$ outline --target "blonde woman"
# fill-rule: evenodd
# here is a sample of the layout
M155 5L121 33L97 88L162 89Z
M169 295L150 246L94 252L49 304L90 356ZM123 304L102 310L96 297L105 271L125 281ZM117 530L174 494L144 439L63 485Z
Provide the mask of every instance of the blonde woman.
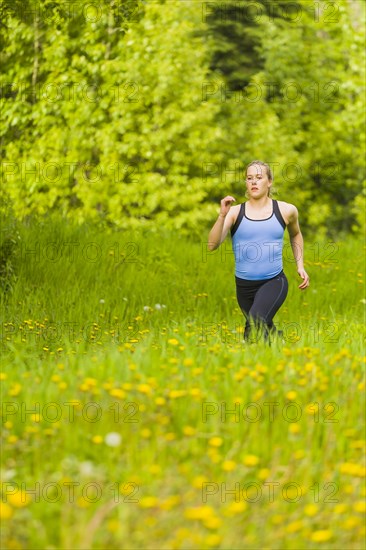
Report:
M246 193L248 200L241 204L230 206L236 199L229 195L221 200L219 216L209 235L208 246L210 250L214 250L220 246L225 239L229 230L231 231L232 243L235 259L235 276L237 300L246 320L244 335L244 341L253 341L253 325L257 330L257 334L263 331L265 340L269 341L269 335L277 333L273 318L286 299L288 291L288 281L283 269L282 253L284 232L287 227L299 277L303 279L298 288L304 291L309 285L309 277L304 268L303 257L304 244L299 225L297 208L292 204L272 199L270 193L273 180L272 172L269 165L256 159L246 167Z

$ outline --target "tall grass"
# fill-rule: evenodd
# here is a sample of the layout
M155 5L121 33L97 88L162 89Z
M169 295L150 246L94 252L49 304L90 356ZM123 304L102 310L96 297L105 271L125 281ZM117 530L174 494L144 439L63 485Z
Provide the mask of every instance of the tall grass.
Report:
M364 345L363 244L352 238L333 243L305 241L305 267L311 278L311 285L304 293L297 288L301 281L286 245L284 269L289 281L289 295L274 322L284 330L284 342L242 344L243 318L235 297L234 262L229 240L215 253L207 252L205 233L200 242L161 231L151 234L108 233L92 226L76 226L51 218L41 224L29 223L20 227L20 243L12 260L17 277L12 287L2 294L2 340L3 454L1 515L4 522L2 548L178 548L361 549L363 544L364 476Z
M63 325L63 334L67 333L66 323L73 323L80 330L94 322L112 327L142 315L142 320L135 321L134 330L140 325L159 332L160 327L192 324L213 340L218 336L222 340L223 330L214 324L227 323L229 331L238 330L244 321L236 299L234 273L234 261L229 238L214 253L207 250L207 235L203 234L200 241L191 241L163 232L152 234L102 232L93 226L77 227L59 219L21 227L21 236L13 266L18 278L11 291L3 295L4 320L18 324L28 319ZM275 318L276 325L284 327L285 338L290 344L299 337L301 342L333 345L344 342L359 347L362 343L362 322L365 312L363 273L363 257L365 248L360 241L350 239L338 242L305 242L305 266L311 278L311 285L305 292L298 289L301 279L297 274L288 240L284 247L284 269L289 281L289 292L285 303ZM166 306L156 310L155 303ZM359 324L358 330L351 328Z

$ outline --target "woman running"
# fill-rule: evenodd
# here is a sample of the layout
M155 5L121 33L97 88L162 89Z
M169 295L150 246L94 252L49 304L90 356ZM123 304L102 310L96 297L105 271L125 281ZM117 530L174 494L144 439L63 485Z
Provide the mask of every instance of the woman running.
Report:
M273 318L285 300L288 292L288 280L283 270L282 257L284 231L287 227L298 273L303 280L298 288L303 290L309 286L309 277L304 269L303 258L303 240L298 221L298 210L294 205L281 201L271 199L270 190L274 179L269 165L256 159L248 165L246 171L246 193L248 200L242 204L230 206L236 199L230 195L221 200L220 214L209 235L208 243L209 251L218 248L225 239L230 228L235 259L235 272L236 292L238 303L246 319L244 334L244 341L252 340L252 328L255 327L257 334L263 331L265 340L269 340L269 334L276 334L276 328L273 322Z

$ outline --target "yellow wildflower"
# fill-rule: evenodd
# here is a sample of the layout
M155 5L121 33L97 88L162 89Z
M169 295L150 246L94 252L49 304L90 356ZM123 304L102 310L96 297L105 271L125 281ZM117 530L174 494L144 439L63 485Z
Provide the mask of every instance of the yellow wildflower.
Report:
M8 519L12 517L13 513L13 509L6 503L0 501L0 519Z
M245 466L255 466L259 463L259 459L257 456L249 454L250 455L245 455L243 461Z
M332 531L328 530L318 530L311 534L311 540L314 542L324 542L329 541L332 537Z
M209 441L209 445L215 447L220 447L223 443L223 439L220 437L212 437Z

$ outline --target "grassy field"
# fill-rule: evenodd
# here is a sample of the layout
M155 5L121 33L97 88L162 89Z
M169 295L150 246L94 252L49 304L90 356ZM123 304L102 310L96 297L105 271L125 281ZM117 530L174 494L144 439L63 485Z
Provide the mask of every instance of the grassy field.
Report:
M166 233L109 233L87 225L77 228L59 220L22 225L11 266L14 274L2 295L2 502L2 548L11 549L240 549L364 549L365 476L364 279L364 243L351 238L334 242L305 240L305 266L312 284L304 293L297 288L300 282L287 240L284 249L284 269L289 281L289 296L274 320L285 336L269 346L261 342L243 344L243 317L236 300L233 256L229 237L219 250L207 252L207 235L188 241Z

